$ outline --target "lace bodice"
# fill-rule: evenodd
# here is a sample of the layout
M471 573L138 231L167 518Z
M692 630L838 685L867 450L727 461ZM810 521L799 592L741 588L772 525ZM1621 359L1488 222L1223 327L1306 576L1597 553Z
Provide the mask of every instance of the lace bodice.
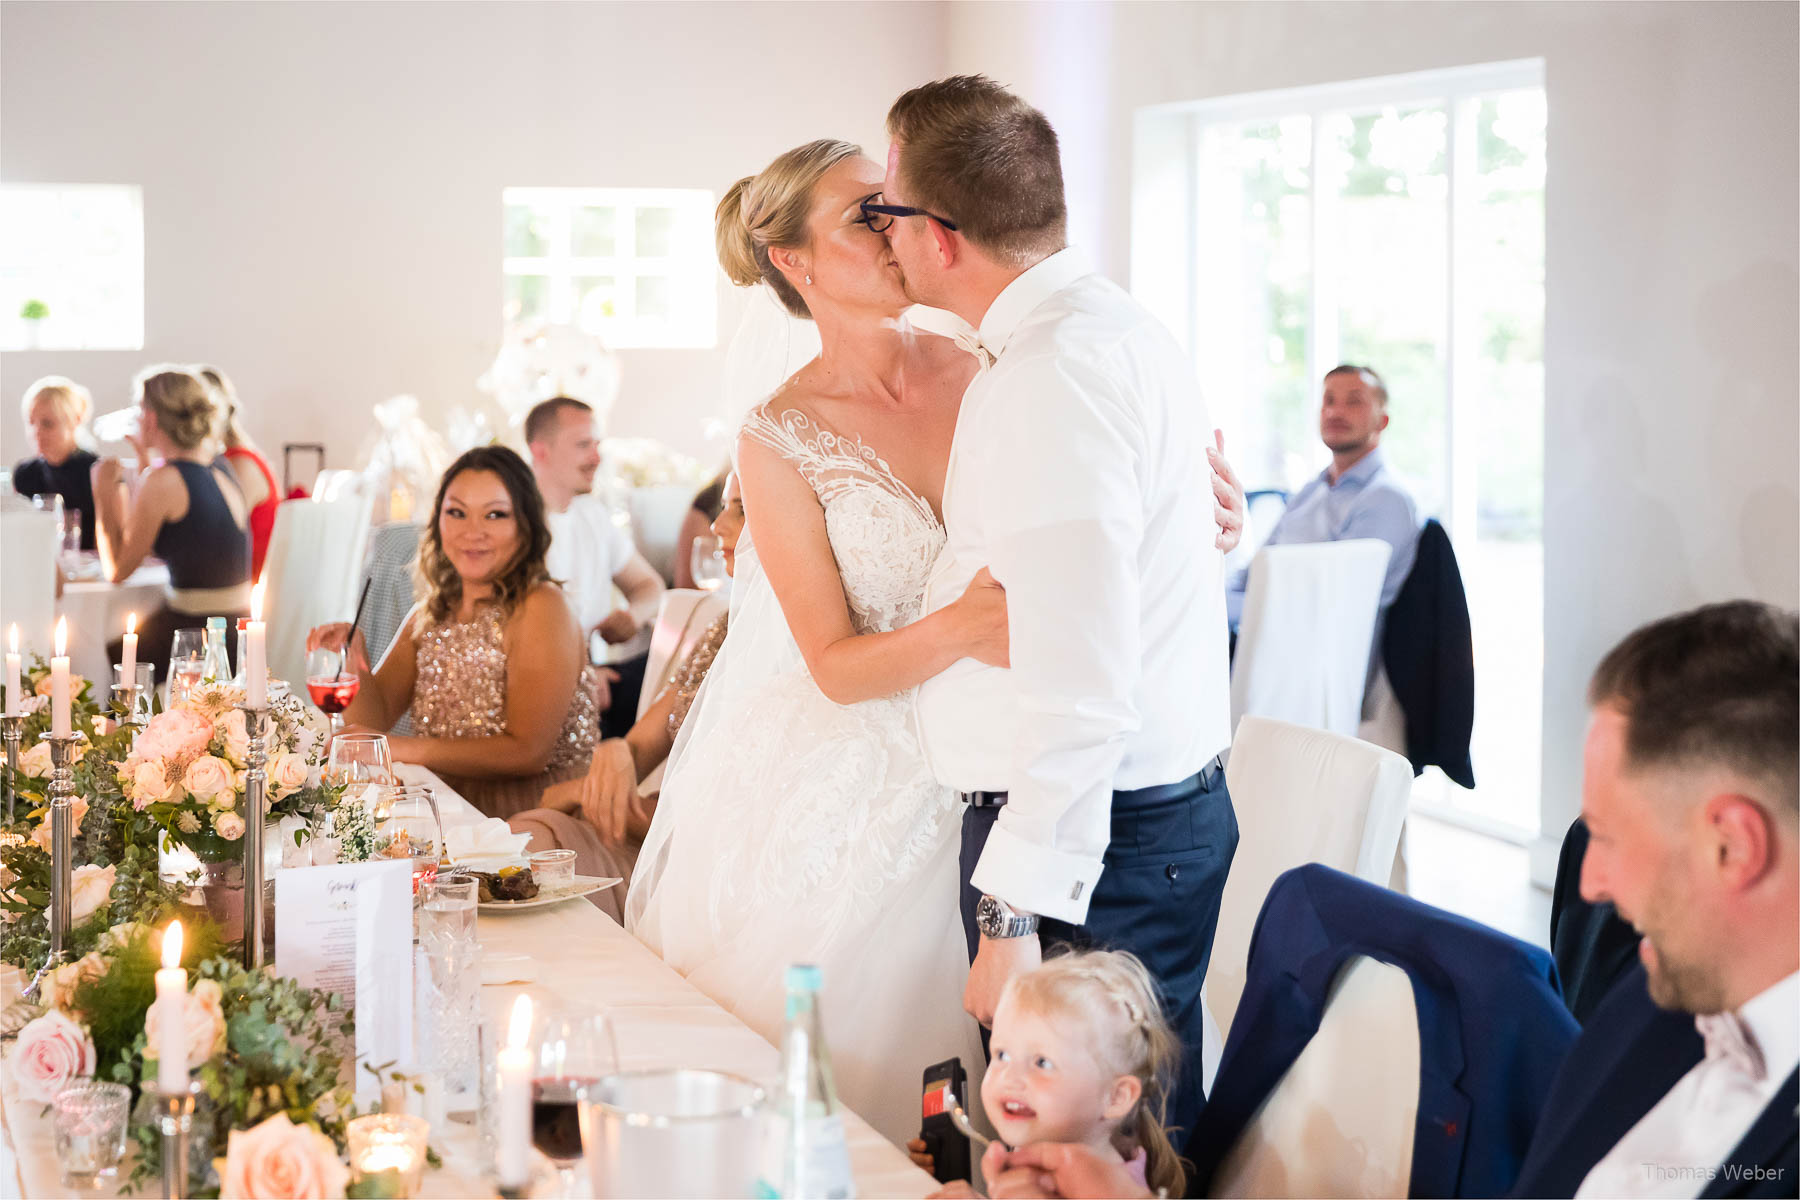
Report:
M751 412L742 431L789 460L813 488L824 511L827 530L856 629L861 633L890 631L919 617L929 573L944 543L945 532L929 505L894 474L885 460L858 438L843 437L793 408L777 412L772 401Z

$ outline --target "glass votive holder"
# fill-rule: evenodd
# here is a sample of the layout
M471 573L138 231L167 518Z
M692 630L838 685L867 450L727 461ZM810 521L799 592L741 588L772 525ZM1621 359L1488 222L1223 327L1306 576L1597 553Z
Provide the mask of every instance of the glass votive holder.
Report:
M146 724L150 718L155 691L153 666L148 663L137 663L131 677L127 678L122 664L114 664L113 671L112 697L128 722L140 726Z
M122 1084L84 1079L73 1082L58 1093L53 1104L54 1144L64 1186L85 1189L96 1188L102 1179L113 1177L125 1151L130 1089Z
M554 890L572 887L574 882L576 853L569 849L552 849L534 853L529 856L529 863L533 878L540 888Z
M359 1193L409 1199L417 1194L426 1160L429 1124L424 1118L402 1113L380 1113L352 1119L347 1126L348 1157L353 1184L360 1184Z

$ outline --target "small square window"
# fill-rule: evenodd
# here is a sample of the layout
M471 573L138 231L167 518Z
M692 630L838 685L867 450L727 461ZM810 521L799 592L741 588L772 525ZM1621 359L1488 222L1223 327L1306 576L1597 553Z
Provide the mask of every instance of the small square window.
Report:
M0 350L48 349L142 350L144 342L144 241L142 191L137 186L109 185L0 184Z

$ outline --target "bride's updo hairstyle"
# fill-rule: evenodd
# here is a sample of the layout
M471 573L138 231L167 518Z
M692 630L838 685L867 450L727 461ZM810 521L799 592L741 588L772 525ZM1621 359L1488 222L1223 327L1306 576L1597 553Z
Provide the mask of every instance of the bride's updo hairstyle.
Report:
M766 282L791 315L810 319L809 307L798 291L770 261L770 248L799 249L808 243L807 223L816 184L833 167L862 153L860 146L840 140L821 139L783 153L759 174L741 179L729 189L715 211L716 245L720 264L735 285L747 287Z

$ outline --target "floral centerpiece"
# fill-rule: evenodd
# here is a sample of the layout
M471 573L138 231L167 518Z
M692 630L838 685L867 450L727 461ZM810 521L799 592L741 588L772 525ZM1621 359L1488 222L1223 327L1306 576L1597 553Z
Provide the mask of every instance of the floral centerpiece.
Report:
M208 686L192 690L186 699L151 718L116 769L119 786L134 810L145 813L176 844L192 850L204 862L224 862L240 854L245 827L243 809L249 751L241 689L228 686ZM267 735L266 791L269 821L294 814L310 820L332 806L332 787L318 780L326 740L303 704L291 694L270 697L270 719Z

